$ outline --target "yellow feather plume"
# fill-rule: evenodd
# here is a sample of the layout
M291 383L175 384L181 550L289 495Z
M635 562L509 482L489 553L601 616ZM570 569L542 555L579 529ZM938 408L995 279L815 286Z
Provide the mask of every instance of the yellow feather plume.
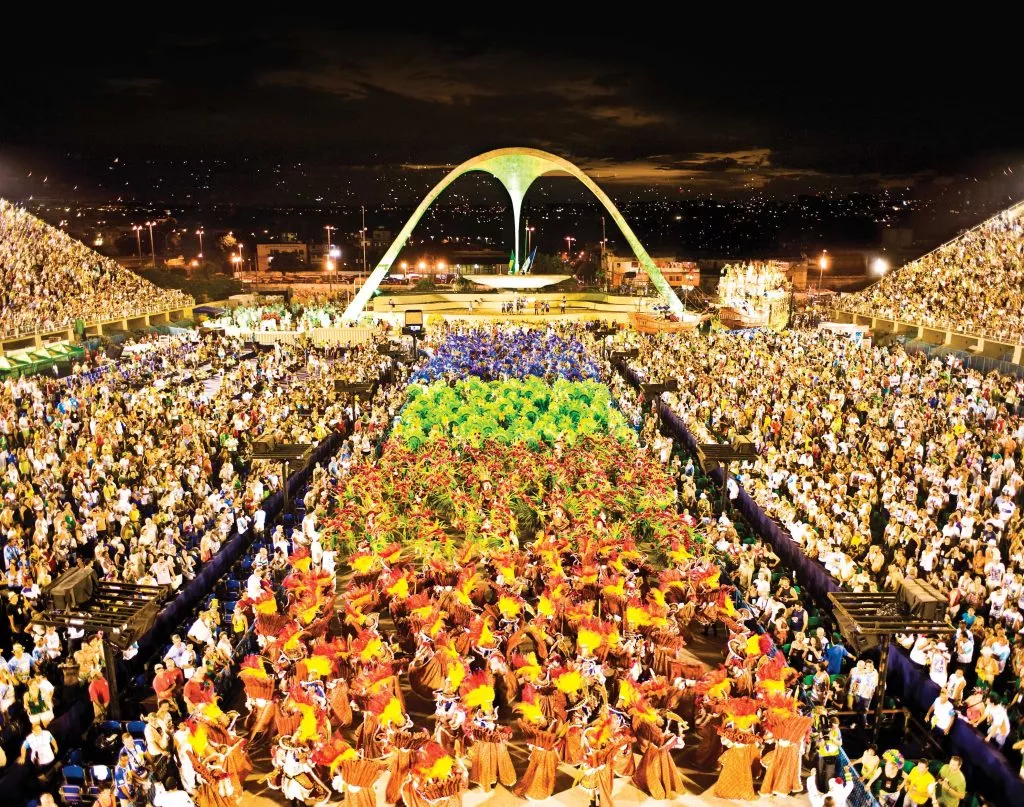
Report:
M306 668L310 673L314 673L322 677L326 677L331 673L333 665L328 657L320 655L314 655L306 659Z
M708 688L708 695L713 698L722 698L727 697L731 689L730 679L726 678L724 680Z
M423 772L423 778L429 780L442 780L446 779L450 776L454 766L454 759L450 756L446 755L436 760L430 768Z
M398 697L392 697L380 715L379 722L382 727L391 725L400 726L404 725L406 721L405 715Z
M273 615L278 613L277 604L275 598L271 596L257 603L254 609L258 615Z
M581 628L577 635L577 647L579 652L585 654L592 653L602 646L603 637L600 634L587 628Z
M619 705L623 707L629 707L638 701L640 695L638 691L630 680L626 678L621 678L619 685Z
M555 682L556 687L562 692L567 694L579 692L582 688L583 684L582 678L579 672L575 671L570 671L558 677Z
M456 660L448 669L448 682L452 691L457 690L465 678L466 672L466 667L460 660Z
M194 752L200 757L204 756L206 750L208 746L208 737L207 730L205 725L199 724L194 731L189 734L188 741Z
M627 606L626 613L626 620L629 624L639 626L650 626L652 623L652 618L649 612L641 607L631 606Z
M374 637L369 640L364 648L359 654L359 658L364 661L368 661L378 657L382 654L383 648L383 641L378 637Z
M466 694L464 701L465 705L470 708L492 707L495 699L495 692L493 687L488 684L484 684L475 688Z
M317 728L317 720L314 707L309 705L301 703L297 705L298 710L302 716L300 722L299 726L296 732L297 738L300 742L305 742L316 738L318 733Z
M375 556L366 554L353 558L351 564L354 570L355 571L360 574L365 574L370 570L375 560Z
M500 596L498 603L498 608L501 613L506 619L510 619L516 616L520 613L520 604L513 598L506 596Z
M543 724L545 720L544 716L539 706L534 703L521 702L516 705L515 709L519 712L526 721L536 724Z

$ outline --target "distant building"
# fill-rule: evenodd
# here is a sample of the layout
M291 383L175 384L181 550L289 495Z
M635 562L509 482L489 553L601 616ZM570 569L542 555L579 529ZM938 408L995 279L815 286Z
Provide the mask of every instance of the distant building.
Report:
M309 270L309 257L307 245L302 243L271 243L269 244L258 244L256 249L257 263L257 272L262 273L267 272L296 271Z
M604 257L604 273L613 288L621 286L643 286L650 282L647 272L643 270L635 257L621 257L607 252ZM654 264L660 270L666 281L673 288L687 287L691 288L698 287L700 280L699 266L694 262L682 261L671 258L653 258Z

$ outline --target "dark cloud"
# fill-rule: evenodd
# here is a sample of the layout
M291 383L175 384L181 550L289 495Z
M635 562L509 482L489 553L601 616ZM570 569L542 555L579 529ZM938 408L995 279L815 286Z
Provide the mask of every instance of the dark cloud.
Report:
M45 150L149 159L272 157L338 167L454 164L484 149L516 144L550 149L584 165L604 182L711 190L780 190L828 187L866 189L948 175L994 157L1019 156L1024 146L1012 71L950 55L942 43L923 41L880 50L868 36L851 44L813 37L790 44L766 35L735 42L731 30L686 28L645 18L638 27L610 22L605 28L534 24L489 30L478 27L336 27L328 20L297 22L273 14L220 24L184 12L171 19L142 23L112 21L95 31L68 24L47 28L47 39L13 38L7 58L16 72L6 84L0 142Z

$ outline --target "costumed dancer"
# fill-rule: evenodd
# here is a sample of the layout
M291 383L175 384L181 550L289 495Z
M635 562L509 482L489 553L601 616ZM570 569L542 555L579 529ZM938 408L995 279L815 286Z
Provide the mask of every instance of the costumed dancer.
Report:
M508 749L508 743L512 731L498 725L494 703L495 699L494 678L486 671L480 671L468 677L461 686L463 708L470 717L465 727L469 750L470 768L469 777L471 782L481 785L488 793L499 780L506 788L516 784L516 774Z
M528 767L513 791L519 796L535 800L542 800L548 798L553 794L559 760L560 722L545 715L541 708L537 694L531 685L524 685L522 694L523 700L515 706L521 716L517 724L526 741L530 753Z

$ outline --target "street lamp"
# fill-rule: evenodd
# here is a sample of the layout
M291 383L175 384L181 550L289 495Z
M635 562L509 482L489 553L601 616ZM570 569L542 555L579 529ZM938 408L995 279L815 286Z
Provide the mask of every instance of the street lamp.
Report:
M525 229L526 231L526 250L527 258L531 253L531 246L532 234L535 230L535 227L527 225Z
M565 239L567 242L567 254L571 253L572 246L572 242L578 239L571 236L566 236Z
M327 252L329 256L332 244L331 239L331 231L337 229L336 227L329 225L325 225L327 244Z
M362 273L365 273L367 269L366 262L366 235L365 212L365 205L361 205L361 221L360 238L362 250Z
M140 225L133 225L131 229L134 231L137 237L137 252L139 260L141 261L142 255L141 236L141 232L144 228Z
M238 274L240 270L239 266L241 259L239 255L232 255L230 259L233 266L233 274L236 275Z
M150 240L151 242L151 259L155 268L156 265L155 258L155 248L154 241L153 228L156 222L151 221L147 221L146 225L149 229Z
M244 245L240 240L237 244L238 249L239 265L240 270L244 271L243 266L243 251Z
M821 291L823 272L829 268L830 261L827 255L827 250L823 250L822 254L818 260L819 268L819 279L818 290Z
M198 258L203 258L203 240L204 230L202 227L196 231L196 235L198 236L199 240L199 251Z

